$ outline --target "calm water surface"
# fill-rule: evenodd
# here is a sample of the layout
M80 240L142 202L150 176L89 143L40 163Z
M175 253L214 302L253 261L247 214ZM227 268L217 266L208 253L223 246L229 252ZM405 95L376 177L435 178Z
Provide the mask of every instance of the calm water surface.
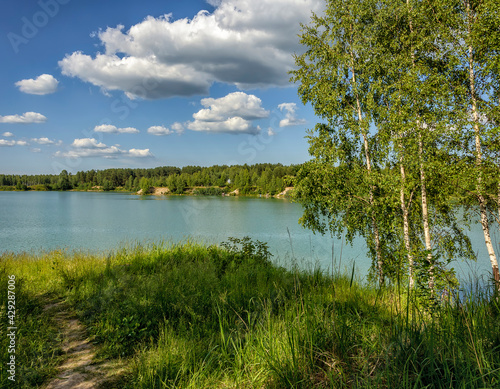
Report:
M360 276L366 275L370 264L366 256L366 246L362 240L355 241L353 247L343 245L340 259L341 241L326 236L316 235L298 225L302 210L301 206L286 200L244 197L139 196L117 193L59 192L0 192L0 253L8 251L14 252L62 248L90 250L108 250L132 243L163 240L176 242L191 239L208 243L219 243L232 236L237 237L249 236L268 243L275 259L283 263L293 258L301 262L318 262L323 268L332 267L332 245L336 265L342 268L351 266L354 262ZM452 264L462 272L483 274L490 269L480 227L475 225L470 234L474 248L478 255L478 262L466 265L460 262ZM498 248L498 232L493 238Z

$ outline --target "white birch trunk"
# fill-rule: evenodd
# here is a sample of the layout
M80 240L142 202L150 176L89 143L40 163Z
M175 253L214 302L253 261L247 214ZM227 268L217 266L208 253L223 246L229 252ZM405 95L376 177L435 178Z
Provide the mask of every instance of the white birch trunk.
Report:
M371 213L372 228L374 236L377 261L377 267L379 278L379 285L384 285L385 281L383 269L383 261L381 252L379 231L373 209L374 205L374 197L373 192L374 188L370 184L369 195L369 203L372 208ZM362 122L363 120L361 108L357 91L356 77L355 77L353 53L351 49L350 56L351 54L351 64L352 80L356 95L357 113L363 139L366 163L369 180L371 175L371 162L367 137L367 135L362 127Z
M409 285L412 290L414 286L414 265L413 256L411 252L410 236L409 221L408 219L409 213L405 198L404 188L406 177L405 170L403 164L403 159L401 154L400 159L400 169L401 179L400 198L400 202L403 215L403 228L404 240L405 248L407 252L408 265L409 269Z
M488 217L485 198L483 193L482 172L482 157L479 118L477 107L477 101L475 89L475 80L473 56L473 47L469 44L468 48L469 64L469 76L472 111L474 125L475 141L476 165L478 172L476 184L477 194L480 210L480 214L481 224L488 253L494 279L496 283L497 288L500 292L500 277L497 259L491 239L489 228ZM471 34L470 27L472 23L472 18L469 1L467 0L466 6L468 21L468 29L469 37Z
M417 121L418 137L418 147L420 167L421 200L422 212L422 218L424 233L424 240L426 251L428 251L427 260L430 266L429 269L429 287L433 295L434 293L434 269L432 252L431 237L429 223L426 184L426 180L423 157L423 152L422 129L420 125L420 121ZM415 68L415 55L413 51L413 47L411 45L411 51L412 67ZM409 24L410 32L413 33L413 26L411 17L410 16ZM410 5L409 0L406 0L406 4L410 12Z
M426 181L423 159L423 147L422 136L419 132L419 147L420 169L421 193L422 217L424 232L425 247L428 252L427 256L427 260L430 266L429 269L429 282L428 284L432 294L434 294L434 266L433 261L430 229L429 225L428 208L427 202Z

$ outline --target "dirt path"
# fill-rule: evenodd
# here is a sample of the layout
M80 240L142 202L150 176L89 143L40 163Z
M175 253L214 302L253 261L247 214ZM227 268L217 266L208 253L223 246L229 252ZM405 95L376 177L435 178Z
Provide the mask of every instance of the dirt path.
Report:
M54 318L59 324L62 332L63 340L62 348L66 356L66 360L59 368L60 372L56 378L49 382L45 389L87 389L105 387L114 387L111 381L109 386L105 384L108 380L113 381L113 377L120 373L123 369L115 364L97 364L93 363L96 350L88 338L85 329L76 317L63 302L48 303L48 305L43 309L53 314Z

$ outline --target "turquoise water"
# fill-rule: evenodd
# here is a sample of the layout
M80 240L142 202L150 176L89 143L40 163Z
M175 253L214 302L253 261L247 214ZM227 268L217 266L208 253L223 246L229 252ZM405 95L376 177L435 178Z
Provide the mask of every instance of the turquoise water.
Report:
M332 245L335 266L342 269L349 268L355 263L358 275L365 276L370 266L363 240L357 239L352 247L347 246L339 240L326 236L316 235L297 224L303 210L300 205L283 199L244 197L140 196L119 193L65 192L0 192L0 252L14 252L63 248L96 251L115 249L120 246L138 242L163 240L177 242L189 239L207 243L220 243L230 237L248 236L268 243L275 260L285 264L293 259L303 263L318 263L324 268L332 267ZM479 258L477 263L467 264L457 261L452 265L463 273L485 274L490 268L480 227L476 224L470 233L474 248ZM494 233L494 242L498 248L498 233Z

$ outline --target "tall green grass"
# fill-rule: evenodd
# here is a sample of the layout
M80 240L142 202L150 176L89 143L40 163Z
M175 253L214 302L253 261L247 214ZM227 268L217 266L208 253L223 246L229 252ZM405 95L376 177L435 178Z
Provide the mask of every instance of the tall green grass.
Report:
M2 367L0 371L0 388L33 388L38 387L50 377L55 374L57 366L62 362L61 355L61 339L57 325L52 315L44 310L44 306L56 296L51 296L41 283L35 286L31 281L30 275L35 276L39 265L26 255L14 256L7 253L0 258L0 302L0 357ZM12 327L7 318L8 276L15 275L15 312L14 323L16 328L15 354L8 353L9 337L7 339L8 327ZM7 365L10 355L15 355L16 367L15 382L8 381ZM43 274L39 281L43 279Z
M500 388L500 308L497 300L480 287L444 302L432 311L425 310L403 286L381 290L340 274L327 274L317 267L309 270L281 267L273 264L263 243L234 239L222 246L205 246L193 243L138 245L102 255L56 252L39 255L4 255L0 262L5 275L12 271L22 280L25 300L42 302L46 295L59 296L77 312L98 348L98 358L102 360L121 358L127 361L128 369L119 386L125 388L449 388ZM37 344L44 351L55 343L28 326L22 336L23 342ZM47 322L40 310L27 310L19 315ZM41 366L33 366L41 381L49 377L52 371ZM44 354L39 357L48 366L55 366L58 357ZM36 387L33 381L27 381L24 387ZM54 327L47 326L47 334L54 333ZM30 356L26 356L21 363L29 364Z

